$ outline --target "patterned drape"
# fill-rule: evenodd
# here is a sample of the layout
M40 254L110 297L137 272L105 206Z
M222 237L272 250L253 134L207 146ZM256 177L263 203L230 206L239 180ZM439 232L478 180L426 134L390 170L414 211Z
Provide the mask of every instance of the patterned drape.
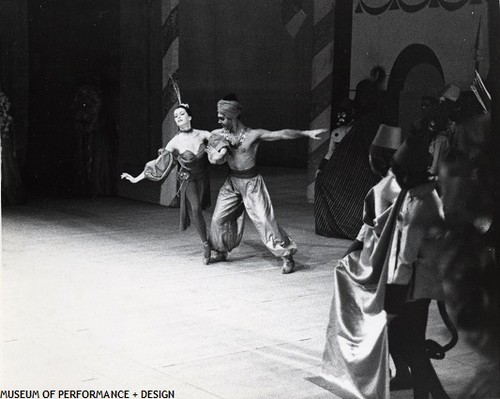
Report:
M179 62L179 45L178 0L162 0L162 32L163 54L162 67L163 71L162 78L162 106L163 110L162 117L162 139L163 147L177 133L177 127L173 119L173 114L177 101L177 97L172 84L171 75L175 80L178 76ZM166 179L161 187L160 200L160 204L168 206L178 206L176 174L174 170Z
M334 12L335 0L314 0L314 48L312 64L311 89L311 101L312 99L310 129L330 127L331 123L332 79L333 60ZM328 145L329 136L325 135L321 140L310 140L309 144L308 159L308 175L307 198L309 202L313 202L314 198L314 187L316 171Z

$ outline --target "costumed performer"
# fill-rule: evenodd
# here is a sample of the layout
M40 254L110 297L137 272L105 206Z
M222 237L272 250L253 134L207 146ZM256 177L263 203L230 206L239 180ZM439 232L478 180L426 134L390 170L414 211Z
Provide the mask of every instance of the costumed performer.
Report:
M409 366L411 371L414 399L427 399L431 394L433 399L449 399L431 363L426 342L426 331L429 307L431 300L444 301L443 281L439 271L439 258L435 252L436 242L440 240L444 219L442 204L436 190L435 182L431 181L427 166L428 146L426 140L410 135L393 157L392 169L402 190L403 200L399 209L390 247L387 274L387 285L385 289L385 310L392 315L389 323L388 334L391 354L400 354Z
M354 101L354 121L351 128L340 142L336 144L334 152L329 160L322 168L315 181L315 195L314 202L315 230L316 234L327 237L334 237L354 239L362 226L363 208L363 201L368 192L380 179L372 172L368 161L369 149L372 142L382 121L381 113L379 109L379 80L366 80L360 82L357 86Z
M331 133L327 152L321 161L318 167L317 174L321 172L330 159L334 152L336 147L342 140L351 128L354 121L353 118L354 111L353 106L353 102L349 98L345 98L337 107L336 118L337 118L336 127Z
M334 271L334 290L323 358L323 377L333 391L344 398L389 398L388 370L389 366L386 324L386 316L383 310L383 296L377 292L377 286L381 281L380 276L390 239L391 226L385 228L388 220L394 222L393 206L401 190L390 168L391 158L401 143L401 128L381 124L370 148L369 161L373 172L381 176L382 180L369 191L364 201L363 224L356 239L339 262Z
M147 163L142 173L135 177L127 173L122 173L121 178L136 183L146 178L153 181L161 181L168 175L177 164L179 168L177 175L180 185L179 189L180 197L180 229L185 230L190 224L190 212L192 220L203 243L203 263L208 264L210 260L211 249L209 244L206 225L202 211L210 206L210 184L207 155L205 151L210 135L208 131L193 129L191 125L192 115L188 105L181 103L174 111L174 119L180 131L167 143L165 148L160 149L158 158Z
M259 232L261 240L272 253L283 260L282 273L287 274L294 270L293 254L297 251L297 245L276 221L273 208L269 194L263 178L256 167L256 159L259 142L292 139L307 137L313 139L319 139L319 135L327 131L326 129L307 130L303 131L299 130L287 129L272 131L247 127L239 119L242 107L235 95L231 94L219 101L217 105L218 120L222 128L213 131L207 150L210 162L215 164L227 162L231 171L220 189L212 218L210 233L211 246L216 252L213 259L217 261L226 260L227 254L239 245L243 233L245 210Z

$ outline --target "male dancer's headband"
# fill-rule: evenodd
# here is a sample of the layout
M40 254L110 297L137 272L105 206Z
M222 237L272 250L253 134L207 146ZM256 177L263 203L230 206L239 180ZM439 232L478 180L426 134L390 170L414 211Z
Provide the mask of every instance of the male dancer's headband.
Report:
M217 104L217 109L218 113L219 113L230 119L233 119L239 116L242 110L242 106L241 105L238 101L226 100L220 100Z

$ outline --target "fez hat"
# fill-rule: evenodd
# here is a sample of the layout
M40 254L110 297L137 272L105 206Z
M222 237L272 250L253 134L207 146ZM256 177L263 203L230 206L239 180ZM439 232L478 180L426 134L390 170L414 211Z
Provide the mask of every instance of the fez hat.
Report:
M397 150L394 154L392 160L394 166L406 168L409 173L416 173L427 172L430 157L427 140L425 138L415 135L410 135Z
M442 97L453 102L457 101L459 97L461 92L459 88L456 86L452 84L447 84L443 89L441 93L440 97Z
M379 127L375 137L372 143L372 145L390 149L397 150L401 144L401 128L382 124Z

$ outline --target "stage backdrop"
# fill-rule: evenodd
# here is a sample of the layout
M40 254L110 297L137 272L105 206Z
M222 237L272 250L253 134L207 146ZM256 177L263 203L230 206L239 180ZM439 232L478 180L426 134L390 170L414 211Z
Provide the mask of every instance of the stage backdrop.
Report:
M235 92L243 106L242 118L248 126L275 130L285 128L307 129L310 125L311 93L311 75L313 47L313 1L280 1L236 2L232 0L208 1L185 0L181 2L170 0L153 0L146 2L123 0L121 4L122 61L121 66L120 169L139 174L145 162L155 156L157 149L172 137L171 104L171 90L166 80L171 73L181 88L182 100L189 103L193 112L193 127L208 130L218 128L216 108L217 101L226 94ZM306 168L308 161L308 139L262 143L257 161L259 165ZM168 193L157 184L141 183L140 187L119 181L119 195L167 204Z

